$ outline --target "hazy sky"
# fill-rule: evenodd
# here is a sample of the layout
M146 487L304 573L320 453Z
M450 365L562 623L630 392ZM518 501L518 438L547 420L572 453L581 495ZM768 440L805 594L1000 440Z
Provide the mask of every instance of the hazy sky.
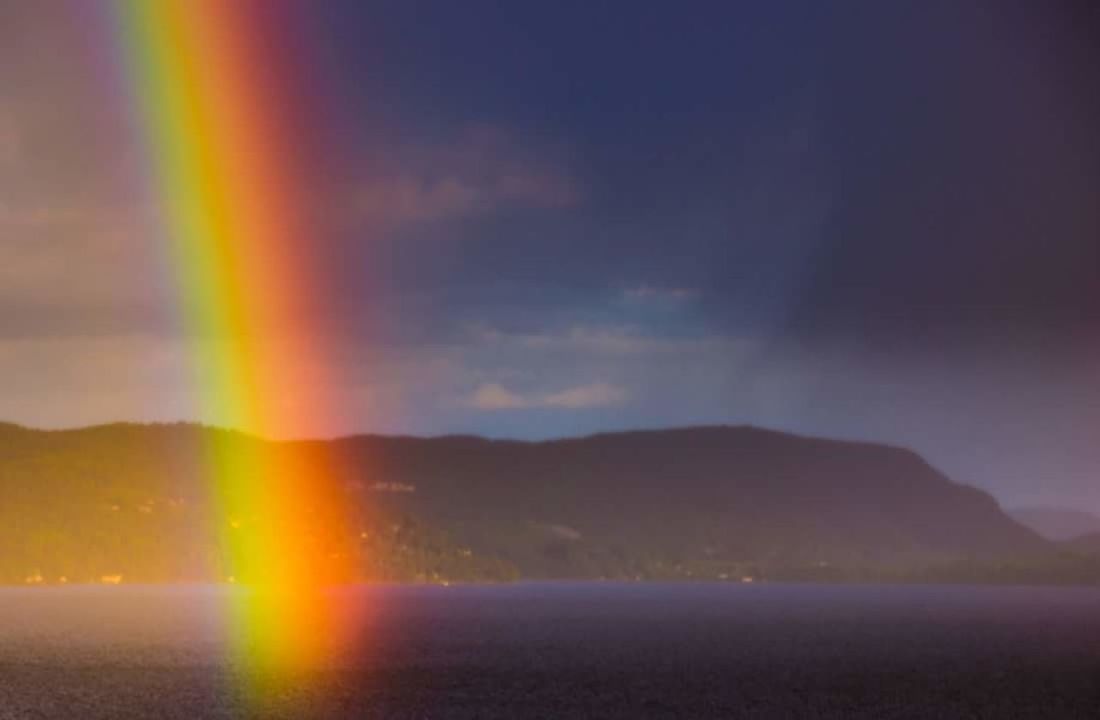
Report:
M1009 504L1047 502L1100 508L1100 171L1097 13L1089 2L624 2L620 3L370 2L294 3L286 48L299 71L304 165L313 169L300 183L314 213L314 234L305 239L327 269L330 313L317 319L318 330L339 339L333 358L354 424L316 432L482 433L497 436L544 437L632 427L728 422L911 445L956 479L991 489ZM106 421L194 419L186 377L187 341L178 328L173 270L149 219L142 152L109 34L95 2L0 0L0 418L48 428Z

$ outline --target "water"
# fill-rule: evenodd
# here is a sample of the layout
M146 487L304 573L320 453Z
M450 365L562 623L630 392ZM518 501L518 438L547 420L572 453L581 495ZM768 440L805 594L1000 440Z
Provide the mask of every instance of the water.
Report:
M580 584L553 583L500 586L397 586L353 589L339 599L357 614L356 648L311 678L275 689L257 714L263 717L536 718L606 717L715 718L1100 718L1100 589L978 587ZM0 589L0 718L229 718L243 715L235 668L224 653L221 612L226 588L118 588Z

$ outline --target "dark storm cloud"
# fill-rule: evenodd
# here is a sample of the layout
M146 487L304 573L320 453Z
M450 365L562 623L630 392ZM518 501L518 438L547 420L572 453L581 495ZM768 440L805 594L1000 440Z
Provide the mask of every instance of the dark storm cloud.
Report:
M814 259L815 271L792 315L795 332L838 337L873 348L878 343L911 351L928 342L993 352L1024 340L1075 344L1095 340L1100 322L1100 152L1093 129L1100 125L1100 91L1092 71L1100 62L1096 35L1087 36L1069 4L928 3L917 6L891 5L854 15L850 34L834 54L821 140L830 157L830 186L838 189Z
M663 283L707 288L711 320L730 329L888 347L927 335L977 347L1038 331L1074 342L1094 329L1100 225L1095 197L1100 165L1090 129L1098 123L1095 85L1084 71L1096 58L1076 16L1062 8L1006 3L934 3L856 4L828 10L799 2L739 9L703 4L688 12L660 2L621 7L509 6L482 13L476 4L401 7L385 4L331 9L365 84L362 103L380 93L393 124L440 136L455 124L491 119L517 135L557 147L586 189L574 212L531 218L483 217L410 233L390 257L409 255L413 285L447 286L448 305L482 313L493 296L521 306L538 294L552 307L588 303L611 285ZM463 240L455 249L431 244L439 235Z
M528 169L568 179L569 202L514 204L492 213L450 213L439 222L426 218L381 232L371 223L342 231L335 283L353 330L369 338L418 343L461 342L469 325L488 325L507 332L567 332L574 326L634 324L657 334L769 332L785 300L783 292L804 274L790 269L807 255L805 235L816 235L828 194L820 188L815 156L804 148L813 118L812 70L815 66L810 7L732 15L716 4L687 15L671 6L623 9L563 5L551 9L511 6L485 13L472 6L434 5L432 9L350 5L330 8L328 36L335 26L342 71L361 79L353 105L381 118L390 137L411 137L426 145L455 143L464 128L490 124L525 149ZM621 294L642 287L686 290L702 299L672 321L662 312L623 311ZM442 187L439 183L417 185L416 196L426 201ZM345 148L332 163L352 176ZM376 168L379 152L364 151L366 168Z

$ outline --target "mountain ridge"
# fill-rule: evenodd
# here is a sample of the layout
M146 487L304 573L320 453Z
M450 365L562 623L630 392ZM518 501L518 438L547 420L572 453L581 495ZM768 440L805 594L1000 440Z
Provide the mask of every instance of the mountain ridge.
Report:
M124 576L143 580L214 579L225 572L207 526L215 521L202 451L213 444L228 452L318 453L330 459L358 531L347 549L363 559L363 579L425 580L529 578L903 580L938 579L1018 579L1022 565L1048 579L1060 579L1049 567L1060 549L1008 517L989 493L953 481L911 450L890 445L800 436L752 426L704 426L626 431L538 441L505 440L465 435L427 437L356 434L329 440L267 441L242 433L186 423L152 424L124 423L46 432L0 423L0 541L2 578Z

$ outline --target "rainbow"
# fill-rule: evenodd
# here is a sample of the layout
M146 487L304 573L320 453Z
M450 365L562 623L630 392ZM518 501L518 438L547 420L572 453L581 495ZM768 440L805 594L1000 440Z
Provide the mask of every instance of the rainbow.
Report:
M213 0L115 0L111 6L133 110L147 156L148 177L158 225L176 275L181 315L192 347L193 389L203 421L271 438L295 437L339 424L337 403L325 398L324 388L332 386L324 337L314 329L323 316L321 274L313 267L307 205L300 178L306 176L287 92L288 54L278 43L280 21L265 2ZM219 510L216 524L225 556L223 576L254 588L238 595L232 612L236 658L266 670L320 663L329 639L341 629L323 597L323 587L348 577L352 566L335 539L347 530L331 463L306 443L270 444L232 439L209 449L209 471Z

